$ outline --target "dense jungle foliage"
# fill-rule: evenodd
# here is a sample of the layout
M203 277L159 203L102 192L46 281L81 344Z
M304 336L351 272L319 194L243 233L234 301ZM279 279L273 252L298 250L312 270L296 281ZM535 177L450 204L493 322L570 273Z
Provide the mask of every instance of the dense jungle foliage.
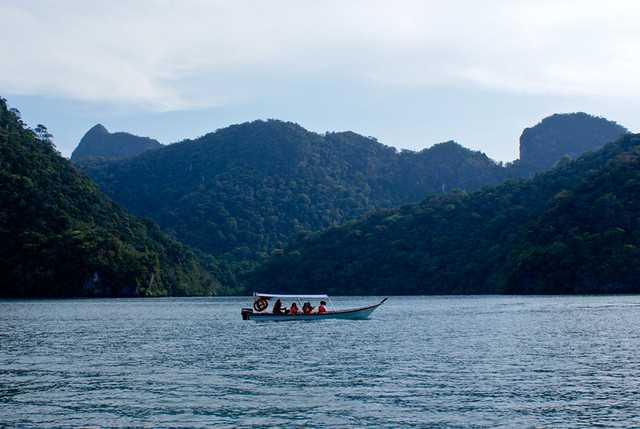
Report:
M523 133L522 142L525 159L505 165L496 163L482 153L469 150L453 142L442 143L418 152L397 150L352 132L315 134L293 123L271 120L234 125L194 140L188 140L129 159L109 162L93 159L81 163L82 168L116 201L135 214L153 219L172 236L202 251L219 256L244 271L260 259L299 236L341 224L376 209L392 208L409 203L416 203L429 194L450 192L454 190L472 191L513 178L530 177L566 156L574 156L613 140L626 130L613 122L583 113L552 115ZM126 138L118 144L127 147ZM115 143L118 133L110 135Z
M564 161L554 169L531 180L510 181L500 186L469 193L462 192L431 196L419 204L374 213L361 220L302 239L253 273L249 287L258 290L268 287L283 292L327 292L337 294L422 294L523 293L639 293L640 287L640 135L628 135L598 151L587 154L574 161Z
M111 159L121 159L135 156L145 151L162 147L162 144L155 140L147 137L141 137L124 132L110 133L102 124L97 124L88 131L83 137L74 151L71 156L71 160L75 162L92 158Z
M315 134L293 123L269 120L231 126L197 139L169 145L161 149L143 153L135 158L113 162L93 161L82 163L82 167L108 195L135 214L153 219L166 231L187 244L230 261L253 260L283 246L294 237L343 223L376 208L394 207L409 202L417 202L429 192L447 192L456 188L472 190L488 184L499 184L509 172L483 154L466 149L453 142L442 143L420 152L399 151L351 132Z
M57 153L44 126L40 125L33 130L27 128L16 110L8 109L6 100L0 98L0 296L13 297L207 295L215 293L220 283L208 272L220 269L212 258L197 258L192 251L165 235L154 223L135 218L105 197L93 183Z

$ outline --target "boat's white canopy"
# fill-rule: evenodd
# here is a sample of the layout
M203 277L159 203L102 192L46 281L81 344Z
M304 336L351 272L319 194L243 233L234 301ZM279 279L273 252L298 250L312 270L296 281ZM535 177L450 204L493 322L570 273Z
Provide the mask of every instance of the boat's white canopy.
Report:
M253 296L259 297L278 298L304 298L315 299L330 298L325 294L310 294L312 295L306 294L278 294L264 293L254 292Z

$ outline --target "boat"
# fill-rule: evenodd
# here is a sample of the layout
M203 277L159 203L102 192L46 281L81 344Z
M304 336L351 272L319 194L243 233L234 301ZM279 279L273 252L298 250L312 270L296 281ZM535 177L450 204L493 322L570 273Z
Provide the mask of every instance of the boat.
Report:
M253 294L254 300L252 308L242 308L241 313L243 320L266 321L291 321L302 320L313 321L330 319L361 320L367 319L373 312L389 298L385 298L376 304L361 307L342 309L335 309L328 295L324 294L317 294L313 295L303 294L283 294L261 293L256 292ZM279 313L273 313L273 304L279 299L287 299L294 300L300 309L302 309L303 305L302 300L327 300L329 304L327 306L327 311L323 313L314 312L305 314L300 311L296 314L290 314L287 312Z

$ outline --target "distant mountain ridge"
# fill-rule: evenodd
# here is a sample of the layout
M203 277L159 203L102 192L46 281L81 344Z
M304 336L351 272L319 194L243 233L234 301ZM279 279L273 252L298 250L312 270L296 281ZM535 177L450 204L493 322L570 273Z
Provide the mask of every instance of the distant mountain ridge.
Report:
M429 193L447 191L458 188L470 190L503 181L510 173L481 152L472 151L450 141L419 152L397 150L352 132L313 133L294 123L269 120L229 126L194 140L187 140L128 159L110 162L98 161L81 163L82 168L113 198L136 214L154 219L167 231L184 242L207 252L236 260L254 259L282 246L298 234L312 232L353 219L373 209L391 207L417 201Z
M71 161L76 162L92 158L115 159L122 159L136 156L146 151L163 147L163 145L156 140L146 137L141 137L124 132L111 133L101 124L97 124L88 131L83 137L74 151L71 156Z
M520 162L537 170L542 170L550 168L559 160L564 157L573 159L588 151L598 150L605 144L613 141L628 132L626 128L614 122L601 117L593 116L583 112L555 114L545 118L533 127L525 129L520 138Z
M539 154L546 146L533 150L526 138L522 140L527 158L504 165L497 163L481 152L471 151L452 141L438 144L418 152L396 149L350 131L320 134L309 131L294 123L275 120L249 122L223 128L195 139L173 144L126 159L114 160L89 159L78 163L113 199L138 215L154 219L168 233L189 245L234 263L252 264L300 236L345 223L374 210L391 208L420 201L430 194L443 194L455 190L470 191L499 184L508 179L529 177L548 168L543 166L586 148L605 144L612 135L626 130L612 122L585 114L557 114L526 130L523 135L547 135L554 159ZM578 142L569 135L576 120L590 130L588 145Z

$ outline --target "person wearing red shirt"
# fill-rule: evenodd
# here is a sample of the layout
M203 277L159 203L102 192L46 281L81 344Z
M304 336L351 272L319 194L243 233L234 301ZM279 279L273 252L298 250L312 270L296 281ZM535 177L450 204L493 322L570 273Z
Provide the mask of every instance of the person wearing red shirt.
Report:
M298 312L298 308L296 302L292 303L290 307L289 312L292 315L296 315Z
M319 306L318 309L318 314L325 313L326 313L326 303L325 301L321 301Z

